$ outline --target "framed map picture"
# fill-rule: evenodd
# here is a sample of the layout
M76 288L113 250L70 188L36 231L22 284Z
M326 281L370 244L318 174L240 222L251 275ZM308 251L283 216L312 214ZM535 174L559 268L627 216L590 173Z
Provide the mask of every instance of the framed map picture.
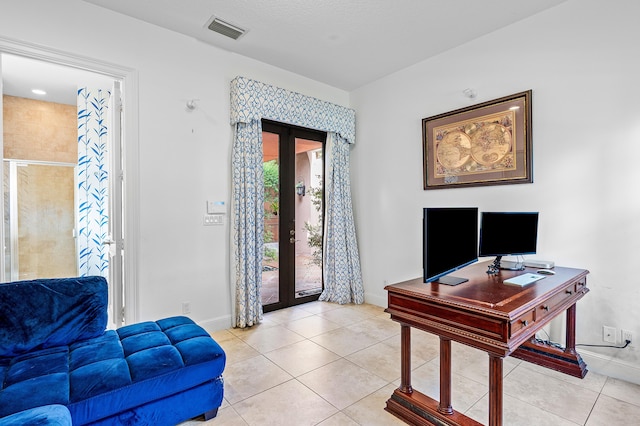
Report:
M509 96L422 119L424 178L424 189L433 189L519 183L532 183L531 112L531 90Z

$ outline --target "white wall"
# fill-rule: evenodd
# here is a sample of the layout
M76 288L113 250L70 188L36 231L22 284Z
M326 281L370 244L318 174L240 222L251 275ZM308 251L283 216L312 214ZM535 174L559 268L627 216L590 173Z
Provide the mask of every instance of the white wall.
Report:
M140 209L139 213L140 235L137 271L139 282L139 321L181 314L181 302L190 300L193 319L215 330L230 326L229 254L228 218L225 227L204 227L205 201L212 200L230 201L230 165L229 85L234 76L241 75L342 105L348 105L348 93L256 61L209 46L194 39L135 20L78 0L28 0L24 1L0 0L0 37L41 45L73 55L78 55L135 69L138 73L139 135L128 135L139 142ZM186 112L185 102L198 97L198 108L192 112Z
M357 112L357 143L352 154L354 205L367 301L385 306L384 284L422 276L421 218L423 206L478 206L481 211L540 211L538 254L527 258L553 260L558 265L590 269L588 284L591 290L578 305L577 341L602 344L602 324L634 331L634 347L619 351L587 348L594 353L615 357L640 372L640 281L637 270L640 247L640 111L640 57L638 53L640 3L631 0L614 2L573 0L351 92L351 105ZM533 184L430 190L422 190L422 118L530 89L533 93ZM473 102L461 94L468 86L479 91Z
M353 153L353 186L356 218L367 302L386 305L385 281L395 282L421 275L421 210L427 206L477 206L482 210L538 210L541 214L538 258L554 260L559 265L589 268L589 294L579 303L577 337L580 342L599 343L602 324L633 330L636 347L622 351L592 349L606 356L615 355L632 369L639 370L640 314L640 286L635 276L635 255L640 254L640 166L640 120L639 91L640 60L635 42L640 39L640 28L635 23L640 7L634 0L617 0L615 7L596 0L574 0L348 93L77 0L0 0L0 36L32 43L132 68L138 71L140 176L139 309L141 321L180 313L182 300L192 302L192 318L218 329L229 325L228 227L202 227L206 200L229 200L230 170L229 81L238 74L343 105L357 109L357 143ZM461 92L468 87L477 89L477 103L532 88L533 92L534 184L423 191L420 119L472 104ZM184 102L199 97L198 110L187 114Z

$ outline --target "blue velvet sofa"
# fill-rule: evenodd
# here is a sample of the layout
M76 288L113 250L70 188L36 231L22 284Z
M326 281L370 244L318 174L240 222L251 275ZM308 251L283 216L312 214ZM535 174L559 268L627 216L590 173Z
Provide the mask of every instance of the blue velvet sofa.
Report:
M77 425L172 425L202 415L209 419L215 416L223 398L222 372L225 366L225 353L206 331L186 317L180 316L129 325L115 330L106 330L108 289L106 280L101 277L82 277L78 278L44 279L0 284L0 426L32 424Z

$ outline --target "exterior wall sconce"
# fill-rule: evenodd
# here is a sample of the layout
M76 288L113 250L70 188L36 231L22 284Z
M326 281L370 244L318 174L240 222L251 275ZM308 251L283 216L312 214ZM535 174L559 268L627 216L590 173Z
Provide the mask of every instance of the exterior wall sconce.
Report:
M296 193L299 196L305 196L306 192L306 188L303 181L300 181L295 185Z

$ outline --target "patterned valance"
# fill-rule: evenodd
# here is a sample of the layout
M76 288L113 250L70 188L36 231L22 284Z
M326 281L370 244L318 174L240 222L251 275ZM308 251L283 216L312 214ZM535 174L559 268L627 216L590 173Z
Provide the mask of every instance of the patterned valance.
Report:
M242 77L236 77L231 83L231 124L242 123L249 123L254 120L267 119L327 132L334 132L340 135L351 144L355 144L355 111L351 109L253 80Z

